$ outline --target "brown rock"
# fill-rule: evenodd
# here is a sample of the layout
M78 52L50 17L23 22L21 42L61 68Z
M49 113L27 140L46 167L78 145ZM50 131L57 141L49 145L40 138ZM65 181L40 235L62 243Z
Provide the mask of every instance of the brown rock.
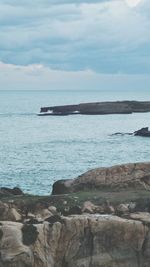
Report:
M0 203L0 220L16 221L20 221L22 218L22 217L15 207L12 207L5 203L1 202Z
M150 267L150 241L149 228L143 225L143 223L135 220L122 219L116 216L106 215L81 215L79 216L63 217L62 222L57 220L52 224L46 223L35 225L34 227L30 226L23 228L23 224L8 222L3 223L0 227L0 249L1 253L0 262L0 267L72 267L125 267ZM26 239L23 234L27 233ZM32 237L32 227L34 232ZM26 245L22 243L25 240Z
M127 164L104 168L98 168L87 172L77 178L73 180L65 180L57 181L54 185L52 194L61 194L75 192L79 191L97 189L102 190L123 189L127 190L128 188L132 188L136 189L137 188L146 190L150 190L150 164L149 162L147 163L143 163Z
M86 201L86 203L85 201L82 208L82 212L85 213L91 213L91 214L95 213L98 209L99 207L95 205L91 202L90 201Z

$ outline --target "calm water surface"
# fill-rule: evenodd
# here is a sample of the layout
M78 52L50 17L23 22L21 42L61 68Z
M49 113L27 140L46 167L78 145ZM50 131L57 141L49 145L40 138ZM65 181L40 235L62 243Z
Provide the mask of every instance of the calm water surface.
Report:
M111 100L150 100L150 93L144 90L139 92L133 91L134 92L96 91L0 91L0 186L6 186L10 187L17 186L21 187L25 192L44 195L50 193L52 185L56 180L61 179L73 178L86 171L92 168L129 162L150 161L150 139L130 136L110 136L115 132L131 132L146 126L150 126L150 113L126 115L80 116L82 115L61 117L39 117L35 115L39 112L41 106L45 106L67 104L74 104L84 102Z

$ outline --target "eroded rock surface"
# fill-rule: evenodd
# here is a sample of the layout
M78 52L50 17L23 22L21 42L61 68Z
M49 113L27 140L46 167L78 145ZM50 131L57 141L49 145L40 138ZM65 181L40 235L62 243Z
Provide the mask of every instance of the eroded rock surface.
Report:
M116 216L106 215L75 215L77 216L63 217L61 222L50 223L46 222L45 223L33 226L34 230L27 229L26 235L34 242L24 244L23 231L23 225L19 223L6 222L2 222L0 228L0 249L1 253L0 262L0 267L81 267L146 267L150 266L150 243L149 228L139 221L133 220L122 219ZM32 230L35 234L33 239L31 238L32 234Z
M146 190L150 190L150 164L149 162L147 163L139 163L119 165L111 167L94 169L87 172L77 178L73 180L61 180L54 183L53 188L53 194L62 194L66 193L75 192L92 189L102 189L107 190L108 188L111 192L111 190L117 188L117 190L121 189L125 189L126 190L129 188L141 188Z

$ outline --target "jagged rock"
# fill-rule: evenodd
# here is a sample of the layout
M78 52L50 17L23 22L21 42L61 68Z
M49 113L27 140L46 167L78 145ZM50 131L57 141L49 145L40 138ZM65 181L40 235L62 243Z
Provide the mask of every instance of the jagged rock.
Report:
M136 136L149 137L150 137L150 132L148 127L144 127L146 128L141 128L141 129L134 132L135 137Z
M50 225L46 222L42 224L26 226L25 227L19 223L5 222L0 225L0 250L1 254L0 261L0 267L82 267L146 267L150 267L150 239L149 228L139 221L133 220L122 219L116 216L106 215L81 215L79 216L63 217L63 223L57 221Z
M136 163L132 164L133 163L129 164L119 165L116 166L104 168L99 168L91 170L81 175L77 178L73 180L61 180L54 183L53 188L52 194L63 194L75 192L80 191L96 189L103 190L107 189L111 190L116 188L117 190L119 189L123 189L127 190L129 188L139 188L147 190L150 190L150 163Z
M0 261L0 267L32 267L34 263L34 259L33 254L30 248L30 247L25 246L22 241L22 230L21 230L23 226L21 223L7 222L2 222L2 226L1 224L0 229L2 236L0 240L0 250L1 254Z

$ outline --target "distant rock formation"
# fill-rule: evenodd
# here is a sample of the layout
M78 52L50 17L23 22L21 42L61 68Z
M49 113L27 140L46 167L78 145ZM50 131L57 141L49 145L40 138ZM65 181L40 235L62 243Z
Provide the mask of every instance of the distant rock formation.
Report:
M118 135L131 135L145 137L150 137L150 132L148 127L143 127L145 128L142 128L132 133L125 133L117 132L111 135L111 136Z
M144 127L146 128L141 128L141 129L134 132L135 137L136 136L149 137L150 137L150 132L148 127Z
M130 114L136 112L150 112L150 101L117 101L115 102L105 102L87 103L83 103L76 105L53 106L49 107L42 107L40 113L37 115L41 116L52 115L58 116L67 115L74 115L78 114L89 115L94 115L115 114Z
M96 189L101 190L106 189L111 190L117 188L117 189L138 188L143 188L149 190L150 190L150 163L136 163L134 164L127 164L104 168L99 168L91 170L81 175L75 179L71 180L61 180L54 183L53 188L52 194L64 194L74 192L82 191L92 189Z

